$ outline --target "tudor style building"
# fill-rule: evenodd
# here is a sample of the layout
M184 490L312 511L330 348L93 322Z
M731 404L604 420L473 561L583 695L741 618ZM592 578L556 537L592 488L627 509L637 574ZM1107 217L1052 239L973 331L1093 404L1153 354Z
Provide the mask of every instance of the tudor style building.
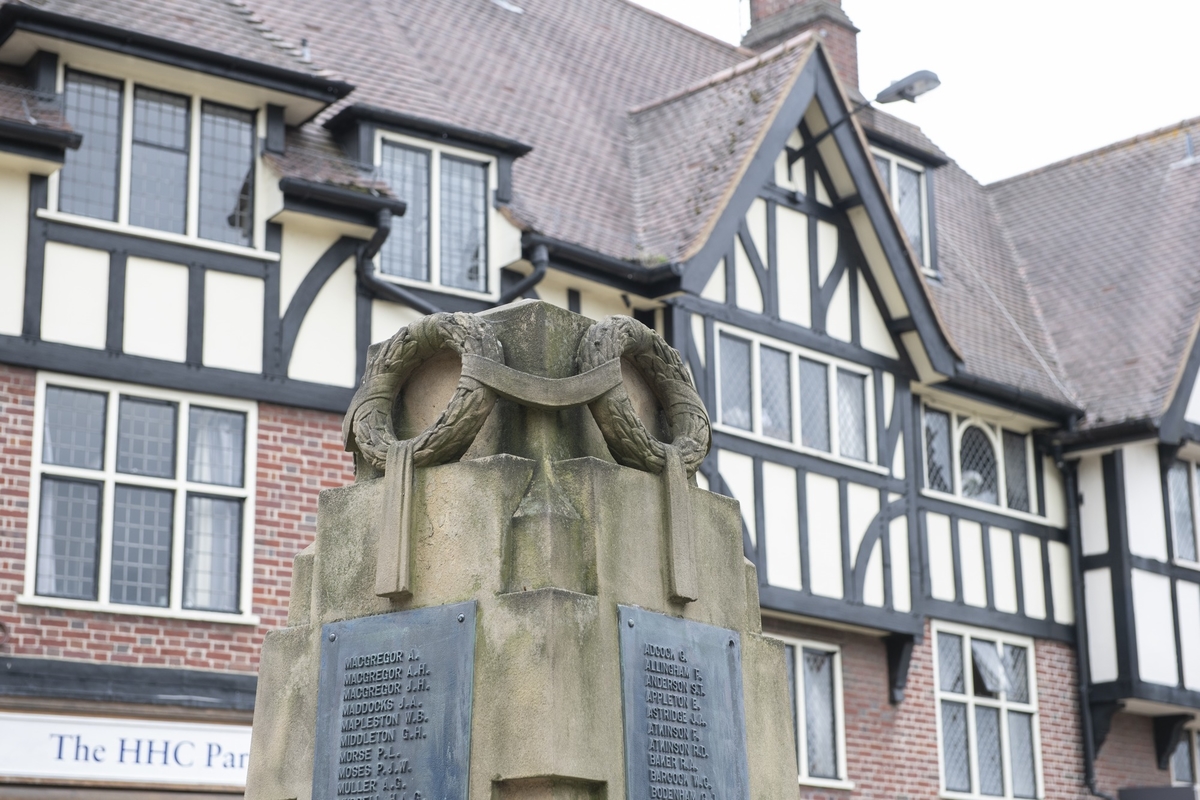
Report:
M757 567L765 628L786 642L794 683L799 790L804 797L1075 797L1199 783L1200 593L1197 304L1185 271L1200 236L1192 200L1200 184L1188 122L984 188L911 125L861 104L854 27L836 0L751 0L753 24L741 49L713 40L623 0L397 2L373 0L331 8L320 0L44 0L0 4L0 206L9 234L0 255L0 794L23 797L238 793L243 782L259 644L286 617L293 557L313 539L318 491L353 480L340 419L362 375L367 347L428 312L483 309L536 297L594 318L627 313L662 332L682 354L713 417L713 448L696 481L741 501L745 552Z

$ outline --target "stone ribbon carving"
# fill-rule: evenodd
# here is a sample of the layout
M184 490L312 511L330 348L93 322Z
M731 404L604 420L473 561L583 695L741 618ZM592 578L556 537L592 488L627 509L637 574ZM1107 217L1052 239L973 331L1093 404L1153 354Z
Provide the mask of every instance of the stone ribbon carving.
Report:
M390 482L380 520L376 594L400 599L411 593L410 558L411 497L414 469L455 461L469 448L491 411L497 396L537 409L554 410L587 404L615 460L626 466L663 476L667 509L670 594L679 602L692 602L698 595L687 490L689 477L698 469L712 443L708 416L679 355L658 334L630 317L611 316L593 325L578 345L579 375L556 379L522 373L504 365L503 348L486 319L463 313L438 313L400 330L369 358L362 385L356 393L343 424L344 442ZM411 439L397 440L392 419L394 405L405 380L417 367L445 349L459 354L463 365L456 391L437 421ZM669 442L657 440L637 415L622 382L621 359L631 362L646 380L666 414Z

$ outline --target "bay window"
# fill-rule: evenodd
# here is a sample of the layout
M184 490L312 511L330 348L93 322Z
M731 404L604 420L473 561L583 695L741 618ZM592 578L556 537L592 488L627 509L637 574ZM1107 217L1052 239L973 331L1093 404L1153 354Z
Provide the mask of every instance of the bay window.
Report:
M188 235L233 245L253 246L253 194L256 132L255 113L168 91L68 69L64 77L65 114L72 127L84 135L80 149L67 152L65 162L58 175L57 208L61 212L178 235Z
M188 396L141 387L125 386L40 374L35 410L38 426L30 525L32 541L27 603L99 607L109 611L190 616L247 614L247 582L252 522L250 474L255 416L253 403Z

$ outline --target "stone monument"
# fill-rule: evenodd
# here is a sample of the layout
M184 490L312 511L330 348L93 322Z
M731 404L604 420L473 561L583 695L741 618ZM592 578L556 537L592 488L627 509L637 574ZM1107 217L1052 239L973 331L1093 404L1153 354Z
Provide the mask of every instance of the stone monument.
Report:
M619 315L597 322L540 302L524 302L481 314L433 314L370 349L365 375L344 422L345 440L358 469L355 484L321 492L316 540L296 557L287 627L267 634L262 653L246 796L252 800L516 800L739 800L796 797L797 775L791 700L782 645L762 636L755 570L744 558L738 504L697 487L693 476L711 444L708 416L677 353L643 324Z

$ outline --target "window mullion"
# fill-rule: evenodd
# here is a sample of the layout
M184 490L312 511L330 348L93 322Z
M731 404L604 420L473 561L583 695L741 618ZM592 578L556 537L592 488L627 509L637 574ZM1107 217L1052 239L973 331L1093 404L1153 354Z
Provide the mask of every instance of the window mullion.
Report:
M1003 788L1003 796L1011 799L1014 795L1012 775L1012 768L1006 703L1001 702L998 706L1000 746L1001 752L1001 776Z
M97 550L98 561L97 580L97 602L108 604L110 597L111 561L116 472L116 463L118 439L119 392L109 392L107 398L104 442L105 448L101 505L99 517L99 531L100 541Z
M184 551L186 516L186 497L188 438L190 434L190 403L185 400L179 403L179 413L176 438L176 479L173 494L172 517L172 526L171 573L169 579L169 607L173 609L182 609L182 603L184 572Z
M193 95L190 99L189 125L188 184L186 198L186 221L185 225L186 235L194 237L198 235L199 203L200 147L201 113L201 102L199 96Z
M431 285L442 286L440 239L440 213L441 205L440 201L441 153L434 148L430 151L429 198L429 206L428 210L429 218L429 273Z
M809 771L807 755L807 741L806 690L804 674L803 648L798 642L794 645L795 655L795 687L797 718L797 739L798 761L801 777L809 778Z
M126 79L123 84L121 110L122 115L118 181L118 204L117 223L126 226L129 220L129 197L131 178L131 166L134 103L133 98L134 84L131 79Z
M973 694L969 694L966 698L966 721L968 736L968 765L972 794L980 794L979 765L979 748L976 728L975 711L976 704ZM967 665L971 662L964 662L964 672L968 672ZM967 683L973 683L969 679Z

